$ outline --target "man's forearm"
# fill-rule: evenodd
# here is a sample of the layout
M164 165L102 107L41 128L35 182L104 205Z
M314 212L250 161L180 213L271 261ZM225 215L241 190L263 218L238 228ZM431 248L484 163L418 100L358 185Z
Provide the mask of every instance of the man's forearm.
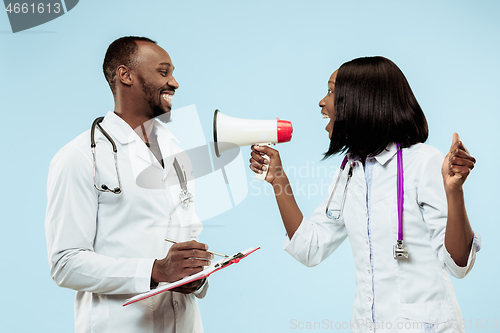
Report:
M98 254L92 251L74 250L67 250L55 262L51 264L51 274L53 279L59 286L72 289L79 291L87 291L102 294L130 294L150 291L151 267L154 259L138 258L114 258Z

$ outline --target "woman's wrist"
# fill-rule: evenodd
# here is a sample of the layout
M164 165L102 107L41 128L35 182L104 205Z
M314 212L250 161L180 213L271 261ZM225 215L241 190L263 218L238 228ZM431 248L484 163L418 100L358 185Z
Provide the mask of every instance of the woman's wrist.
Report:
M284 172L282 172L280 173L275 175L275 177L272 183L273 188L276 192L277 189L281 189L286 186L289 185L289 181L288 178Z
M447 197L450 198L458 198L463 197L464 193L463 192L463 187L461 186L456 187L450 186L446 186L445 184L445 192Z

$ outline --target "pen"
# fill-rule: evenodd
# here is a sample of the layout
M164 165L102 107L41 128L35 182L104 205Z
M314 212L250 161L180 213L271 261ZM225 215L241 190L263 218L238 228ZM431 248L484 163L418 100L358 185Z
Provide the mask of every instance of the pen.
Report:
M223 257L228 257L227 255L216 252L215 251L207 250L208 253L209 251L209 253ZM177 241L169 238L165 238L165 241L167 241L175 244L179 242Z

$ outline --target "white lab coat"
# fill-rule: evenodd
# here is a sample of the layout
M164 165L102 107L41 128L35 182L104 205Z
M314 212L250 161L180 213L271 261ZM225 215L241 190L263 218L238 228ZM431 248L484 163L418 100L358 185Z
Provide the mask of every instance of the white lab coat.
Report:
M331 220L324 216L328 198L317 208L310 219L304 219L290 241L287 237L284 246L285 250L306 266L315 266L326 258L348 237L351 244L355 266L356 284L352 322L361 324L350 326L353 332L462 332L460 327L462 316L448 274L462 279L474 265L476 253L480 247L480 236L476 233L466 268L457 266L443 245L447 218L447 203L441 173L443 154L431 146L419 144L403 150L404 184L403 236L408 249L409 258L394 260L392 249L398 235L397 193L396 180L397 168L396 145L392 144L383 152L366 163L372 163L372 178L368 200L364 168L360 161L354 161L353 175L348 187L343 213L339 220ZM329 209L339 209L348 172L346 166ZM337 180L338 170L332 181ZM329 191L330 195L333 188L333 181Z
M171 244L163 239L167 237L181 241L196 239L202 228L192 203L187 209L181 207L179 201L180 188L172 163L174 154L189 177L193 173L186 154L172 142L174 138L162 124L155 120L156 133L165 164L164 170L144 143L125 121L112 112L108 112L101 125L115 141L118 152L118 165L122 186L122 194L97 192L93 184L93 163L90 145L90 131L85 132L61 149L51 162L48 180L48 201L46 217L46 233L49 262L52 279L60 286L77 290L75 302L75 332L81 333L128 332L203 332L200 315L194 294L168 292L128 306L122 306L126 299L138 293L149 291L152 267L155 259L165 258ZM118 186L118 181L111 146L108 140L96 129L97 186L104 184L111 188ZM195 293L198 298L204 297L208 283L203 288ZM193 180L188 183L188 190L194 195Z

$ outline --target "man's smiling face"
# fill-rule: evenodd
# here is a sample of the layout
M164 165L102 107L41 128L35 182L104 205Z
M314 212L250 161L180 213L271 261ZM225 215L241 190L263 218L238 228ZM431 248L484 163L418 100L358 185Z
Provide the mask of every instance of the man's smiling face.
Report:
M161 115L170 111L172 107L172 101L175 91L179 86L173 75L174 67L168 53L158 45L146 42L137 42L139 48L137 52L135 71L139 80L144 97L150 108L147 112L147 116L151 119Z

